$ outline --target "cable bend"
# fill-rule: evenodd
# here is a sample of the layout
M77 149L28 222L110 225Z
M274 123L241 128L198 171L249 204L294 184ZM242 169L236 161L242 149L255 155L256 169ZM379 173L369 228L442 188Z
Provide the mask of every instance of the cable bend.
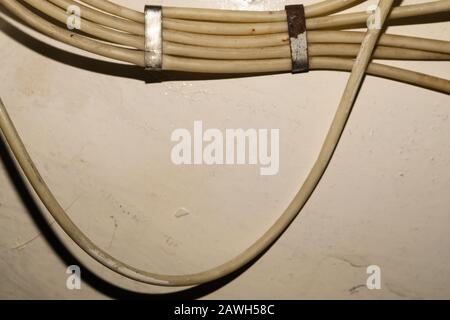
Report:
M30 183L46 207L60 226L80 248L93 258L113 271L131 279L148 284L172 287L197 285L220 278L239 269L254 259L272 244L285 231L301 210L311 195L325 171L333 155L349 117L360 86L380 34L380 30L368 30L355 63L346 88L332 124L317 160L300 190L286 210L268 231L261 236L255 243L233 259L215 268L199 273L188 275L165 275L144 271L133 267L113 257L90 240L74 223L58 202L46 184L29 155L4 105L0 99L0 128L19 164ZM380 6L383 25L393 4L393 0L381 0ZM94 3L102 3L102 1L84 1Z

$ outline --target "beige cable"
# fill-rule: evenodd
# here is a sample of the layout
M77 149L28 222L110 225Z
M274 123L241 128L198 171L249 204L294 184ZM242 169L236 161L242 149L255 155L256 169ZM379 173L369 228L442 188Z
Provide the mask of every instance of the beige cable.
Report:
M270 35L246 36L219 36L213 35L195 34L186 32L170 30L163 30L163 39L169 41L179 43L209 47L226 48L251 48L277 46L289 43L289 37L287 33L282 33Z
M274 16L268 12L237 11L179 8L164 7L163 12L165 28L173 30L204 34L235 35L246 35L285 32L287 26L281 22L286 22L285 11L280 11L284 19L254 21L251 23L246 22L246 15L250 15L255 18L259 14ZM370 13L364 12L356 13L342 14L311 19L307 19L307 30L314 30L334 27L359 26L365 26ZM450 0L442 0L419 4L409 5L395 8L391 14L390 19L396 19L420 16L450 11ZM223 19L223 23L213 22L199 13L211 12L210 11L217 13ZM226 20L227 14L244 15L240 20ZM91 9L86 12L86 18L90 17L94 17L94 22L99 22L105 19L100 18L96 19ZM140 21L142 28L136 27L137 34L143 35L143 19ZM180 14L169 14L172 12L191 12L193 13L187 17ZM344 4L345 1L341 0L341 5L338 9L349 6ZM57 2L71 2L67 0L49 0ZM306 18L312 17L308 13L308 7L306 7ZM346 1L354 4L361 1ZM117 6L109 2L107 6ZM108 22L108 26L111 26L112 22ZM96 0L91 2L99 3ZM326 14L325 10L322 14ZM193 14L197 11L197 15ZM117 23L116 28L119 27Z
M96 41L59 27L47 21L41 17L35 14L15 0L1 0L2 4L15 15L35 29L54 39L73 46L98 55L134 64L140 66L144 66L144 57L142 52L118 47Z
M412 71L390 66L376 63L371 63L366 72L371 75L393 80L437 91L449 95L450 93L450 80L440 78L433 76ZM326 57L313 57L310 62L312 70L333 70L350 71L353 66L353 60L340 58Z
M169 41L201 46L222 47L260 47L271 46L274 44L278 45L282 42L288 42L288 34L277 34L270 36L259 37L255 36L245 37L224 37L205 36L182 33L176 33L166 30L165 34ZM83 31L88 34L123 46L130 46L142 50L144 49L144 38L136 35L129 35L102 27L88 21L82 20ZM380 44L391 46L402 46L406 49L417 49L427 51L450 52L450 42L424 39L410 37L383 35ZM328 31L320 33L322 31L310 31L307 39L311 42L323 42L334 41L351 42L355 42L352 38L359 42L362 40L363 33L336 31ZM66 13L62 10L52 5L41 0L24 0L31 5L42 12L47 14L61 22L65 22L67 19ZM63 0L50 0L54 2L67 4L71 1ZM391 39L390 43L385 43L384 39ZM174 39L173 35L178 36L181 40ZM285 29L287 24L283 23ZM314 39L323 36L318 40ZM202 22L197 22L200 26ZM267 27L268 24L262 24ZM186 38L189 40L182 40Z
M355 40L359 35L339 33L349 41L363 42L355 64L352 60L326 57L311 57L310 63L311 69L329 69L348 70L353 68L346 90L317 161L301 189L285 212L267 232L250 247L234 259L216 268L198 274L177 276L156 274L136 269L117 260L91 242L69 218L46 185L29 156L2 103L0 103L0 127L8 143L27 177L40 198L63 229L79 246L95 259L114 271L137 281L166 286L183 286L199 284L219 278L237 269L250 261L277 239L295 218L308 199L321 177L332 156L350 114L351 108L366 68L368 73L426 87L443 92L450 93L450 81L378 64L369 64L380 30L369 30L365 39ZM142 52L120 48L98 42L57 27L37 16L12 0L4 0L5 5L15 14L36 29L58 40L89 51L123 61L143 65L143 56ZM290 59L254 59L250 61L220 61L181 58L165 55L164 60L164 69L205 72L266 72L288 71L291 67ZM344 54L353 55L360 46L335 44L327 46L320 44L310 46L313 54L328 54L330 50ZM380 46L375 53L383 55L407 55L416 57L420 54L430 56L430 52L421 52ZM383 23L386 19L392 0L383 0L381 5ZM429 46L442 48L442 43L424 41L417 49ZM88 31L98 33L93 35L101 37L102 35L97 27L91 26ZM398 38L386 37L386 41L396 42ZM281 48L262 48L262 50L275 50ZM220 49L209 48L217 53ZM247 54L252 50L260 50L247 48ZM49 8L42 7L47 14ZM328 2L336 4L336 0ZM189 54L188 50L182 54ZM99 3L105 1L93 1Z
M366 12L360 12L356 13L352 13L335 15L324 17L312 18L307 21L307 29L312 30L331 28L358 27L362 27L366 26L367 20L371 14ZM440 0L438 1L429 2L421 4L408 5L394 8L391 13L389 19L390 20L423 16L432 14L450 12L450 0Z
M287 209L269 230L250 247L235 258L220 266L198 274L173 276L157 274L140 270L126 264L114 258L98 247L74 224L48 188L31 159L12 122L2 102L0 100L0 128L16 158L29 181L44 204L64 231L87 253L105 266L118 273L135 280L146 283L165 286L187 286L201 284L224 276L240 268L255 258L267 248L285 231L301 210L317 185L326 169L332 157L348 119L373 51L381 30L368 30L367 35L361 44L361 49L356 60L341 102L317 160L301 189ZM381 0L380 8L382 15L382 25L384 23L394 0Z
M167 41L177 43L203 47L226 48L255 48L280 46L289 44L289 37L287 33L283 33L270 35L248 36L222 36L194 34L185 32L169 30L163 30L163 38ZM380 39L380 45L410 49L450 54L450 41L445 41L405 36L383 34ZM308 43L361 43L365 33L354 31L309 31L307 34Z
M239 48L235 49L229 48L224 48L206 47L187 45L164 41L163 44L163 52L167 55L190 58L208 59L217 60L257 60L266 59L291 58L291 50L289 45L269 47L249 48ZM450 61L450 54L446 54L417 50L381 46L377 46L373 56L376 59L407 60L423 60L446 61ZM321 56L350 57L355 58L361 45L355 44L334 44L310 43L308 46L308 53L310 57L316 57Z
M281 22L263 23L223 23L185 20L164 18L164 28L172 30L203 34L230 35L247 35L258 34L281 33L287 31L287 24ZM332 28L355 27L363 27L367 25L367 20L372 13L360 12L354 13L334 15L309 19L306 20L306 24L307 30L314 30ZM417 17L435 13L450 12L450 0L442 0L422 4L418 4L399 7L394 9L389 20Z
M381 34L378 44L385 46L419 50L450 54L450 42L441 40L427 39L417 37L397 35L387 34ZM355 31L336 31L329 30L325 31L308 31L308 43L347 43L360 44L365 35L361 32Z
M181 20L179 19L163 18L163 27L166 29L201 34L224 35L259 35L279 33L284 33L288 31L287 22L251 23L222 23L199 21Z
M228 74L251 73L290 72L292 67L291 63L291 59L275 59L253 60L221 60L217 61L211 60L183 58L170 56L164 56L163 63L164 70L169 70L199 73L219 73ZM412 71L376 63L371 63L368 69L368 73L372 75L389 79L403 82L449 94L450 94L450 81L446 79L431 76ZM350 59L330 57L311 57L309 62L310 70L332 70L351 71L354 61Z
M15 0L1 0L7 9L37 30L55 39L78 48L106 57L133 64L144 67L144 57L143 52L120 48L97 42L58 27L48 22L27 9ZM376 68L377 72L372 73L375 75L389 78L395 80L402 79L406 82L434 90L437 90L430 81L422 81L429 78L421 77L419 73L414 72L388 66L383 66L383 68ZM336 62L339 60L326 60L317 58L313 58L310 62L311 69L315 69L344 70L348 70L353 61L349 60L344 64ZM182 71L186 69L195 70L193 66L198 66L199 64L197 60L185 59L190 64L184 65L178 62L185 61L175 57L165 56L164 58L166 70ZM247 62L247 67L256 73L264 73L268 69L272 70L275 68L268 66L267 60L263 64L257 61L255 64ZM283 61L276 60L278 66L276 72L284 72L289 71L287 59ZM447 85L441 86L439 91L448 92L448 80L443 79L439 79L438 83L447 83ZM224 72L237 72L228 67ZM318 65L314 65L314 61L322 62ZM198 70L203 70L206 68L202 67ZM318 34L323 33L321 30ZM210 60L206 62L212 63Z
M163 16L167 18L174 18L192 20L230 22L282 22L286 21L286 14L284 10L280 11L270 11L266 12L256 11L239 11L211 9L188 8L170 7L164 7ZM137 22L144 23L144 17L143 13L118 5L110 1L102 0L81 0L84 2L101 10L117 16L129 19ZM305 7L305 17L319 16L335 12L348 7L358 4L362 0L326 0Z
M114 16L92 8L82 4L82 3L70 0L49 0L50 2L66 11L72 6L75 6L79 8L82 14L82 17L93 22L118 30L126 32L133 34L144 36L144 24Z
M122 45L144 50L144 37L128 34L104 27L97 24L81 18L82 23L82 27L81 31L104 40ZM67 23L68 16L65 11L47 1L37 0L24 0L24 2L53 18L65 24Z
M425 60L444 61L448 61L450 57L450 54L435 53L426 51L383 46L378 45L373 54L373 59L396 60ZM308 46L309 55L312 57L324 56L335 57L348 57L355 58L360 49L360 44L331 44L313 43Z
M164 7L164 11L163 15L167 18L203 21L228 22L244 22L248 23L269 22L286 22L286 10L264 12L258 11L239 11L212 9L185 8L175 7ZM327 15L356 5L364 0L327 0L305 6L305 17L309 18Z
M285 11L267 12L243 11L218 10L210 9L197 9L164 7L163 12L163 16L167 26L174 30L185 31L210 34L215 32L223 35L250 34L256 34L252 29L258 30L258 23L268 24L262 28L272 29L282 28L281 22L286 22L286 16ZM343 14L315 18L307 19L307 30L314 30L334 27L339 28L354 26L364 27L371 13L363 12ZM441 0L419 4L415 4L394 8L389 19L396 19L416 17L437 13L441 13L450 11L450 0ZM93 6L111 13L116 14L120 7L121 13L136 18L136 14L141 17L135 20L143 24L143 13L128 9L108 1L90 0L85 2ZM355 4L361 1L348 1L340 0L340 7L334 7L335 11L349 6L349 3ZM307 18L318 15L311 14L311 7L305 6L305 14ZM199 24L200 20L204 22L208 21L208 28ZM327 14L327 11L323 11L320 15ZM254 21L249 21L251 17L255 18ZM267 18L255 19L259 16ZM221 23L217 22L220 17ZM240 25L233 24L233 22L238 23ZM326 6L326 0L323 5ZM269 23L273 24L272 28ZM181 14L185 11L185 15Z

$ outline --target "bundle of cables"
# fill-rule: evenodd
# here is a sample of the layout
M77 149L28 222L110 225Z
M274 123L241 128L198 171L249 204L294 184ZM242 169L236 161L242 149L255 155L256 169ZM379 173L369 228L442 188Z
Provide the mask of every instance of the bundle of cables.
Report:
M233 259L213 269L194 274L182 275L164 275L137 269L113 257L97 246L75 225L48 188L28 154L3 104L0 101L0 128L19 164L39 197L61 227L85 252L108 268L129 278L145 283L164 286L190 286L212 281L235 271L259 256L285 231L303 207L322 177L339 141L366 73L450 94L450 84L449 80L377 63L372 63L371 59L426 60L450 61L450 42L416 37L387 34L382 31L392 21L450 12L450 0L433 1L415 5L394 6L394 0L382 0L372 12L338 14L343 10L361 4L364 0L327 0L308 6L297 6L280 11L239 11L167 7L139 12L105 0L0 0L1 4L14 15L35 29L52 38L73 46L102 56L152 69L189 72L225 74L232 73L270 73L327 69L328 70L352 71L334 119L316 162L302 187L286 210L269 230L260 237L255 243ZM55 21L66 24L73 8L79 8L81 29L70 30L52 22ZM366 32L348 30L367 27L367 21L375 16L378 26L374 28L367 28ZM295 71L296 63L300 63L300 69Z

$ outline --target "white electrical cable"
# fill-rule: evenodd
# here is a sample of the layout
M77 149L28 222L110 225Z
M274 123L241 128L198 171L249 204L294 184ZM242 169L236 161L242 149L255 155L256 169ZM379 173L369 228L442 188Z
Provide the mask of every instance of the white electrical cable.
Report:
M89 255L108 268L131 279L150 284L165 286L191 286L211 281L224 276L242 267L254 259L273 243L287 228L303 207L320 180L332 156L349 117L360 86L374 50L381 30L377 29L370 29L363 40L360 51L354 64L347 86L328 134L317 160L301 189L287 209L269 230L252 245L236 257L220 266L200 273L188 275L164 275L140 270L118 260L107 253L96 245L75 225L56 199L45 183L31 159L12 122L2 102L0 100L0 128L25 175L44 204L64 231ZM380 4L381 20L381 26L385 22L394 0L381 0ZM95 3L108 3L101 1L89 1Z

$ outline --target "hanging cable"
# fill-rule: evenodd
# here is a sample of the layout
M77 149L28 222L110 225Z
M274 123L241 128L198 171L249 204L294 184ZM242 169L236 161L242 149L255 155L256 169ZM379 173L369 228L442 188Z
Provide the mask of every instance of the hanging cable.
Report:
M70 238L91 257L115 272L140 282L164 286L190 286L212 281L233 272L251 261L269 247L288 227L302 209L320 180L330 162L348 120L359 89L366 73L408 83L450 94L450 81L411 71L370 62L373 57L386 58L437 60L449 60L449 42L392 35L381 35L381 29L389 19L450 11L450 1L437 1L425 4L392 8L393 0L380 0L380 28L369 28L366 33L335 30L331 31L311 31L318 28L341 27L366 22L367 13L325 16L361 2L328 0L304 8L304 32L309 46L308 70L325 69L352 71L335 116L318 157L307 178L289 206L275 223L257 241L233 259L215 268L200 273L184 275L164 275L137 269L113 257L93 243L73 222L61 206L44 181L29 155L3 103L0 100L0 129L25 175L41 200L57 222ZM288 23L289 17L285 11L265 12L222 11L209 9L200 10L167 7L163 9L161 17L162 69L206 73L245 73L288 72L293 70L293 43L295 39ZM141 66L146 66L145 55L148 51L144 35L144 14L104 0L82 0L91 7L83 23L83 30L88 36L78 34L59 27L37 15L15 0L1 0L2 4L15 15L37 30L57 40L96 54ZM67 17L62 9L73 1L52 0L48 1L24 0L28 5L63 23ZM100 42L98 38L105 40L110 43ZM130 20L130 26L124 25Z

